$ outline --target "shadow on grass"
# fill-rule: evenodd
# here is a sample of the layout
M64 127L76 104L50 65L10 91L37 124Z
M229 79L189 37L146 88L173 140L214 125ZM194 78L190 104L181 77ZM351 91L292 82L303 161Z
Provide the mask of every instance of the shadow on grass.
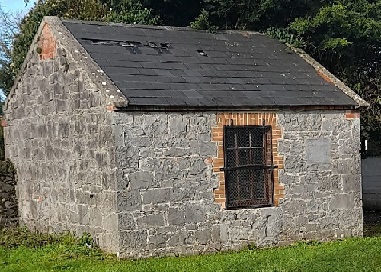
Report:
M380 237L381 235L381 211L364 210L364 219L363 221L364 237Z

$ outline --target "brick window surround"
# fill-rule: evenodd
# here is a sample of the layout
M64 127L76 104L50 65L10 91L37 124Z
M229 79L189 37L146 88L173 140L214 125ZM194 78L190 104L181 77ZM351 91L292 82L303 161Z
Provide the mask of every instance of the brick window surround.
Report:
M263 125L263 121L267 125L271 125L272 129L273 162L278 168L274 170L274 203L275 207L279 204L279 200L284 197L284 185L280 184L279 179L279 170L284 169L283 156L278 155L278 141L282 136L281 128L277 124L276 113L270 112L260 112L256 113L249 112L245 113L217 113L217 126L212 128L212 141L217 143L218 146L217 157L213 159L213 172L217 174L219 179L219 184L218 188L214 190L215 202L220 204L224 209L226 204L225 183L225 179L224 172L221 170L224 166L223 132L224 125L233 125L237 126L252 125Z

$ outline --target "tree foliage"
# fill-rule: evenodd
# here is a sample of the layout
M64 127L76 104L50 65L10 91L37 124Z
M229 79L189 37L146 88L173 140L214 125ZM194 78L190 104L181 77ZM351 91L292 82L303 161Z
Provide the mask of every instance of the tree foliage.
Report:
M195 18L195 21L190 23L190 27L197 30L211 30L213 29L213 25L212 27L209 17L209 12L204 9L203 9L197 18Z
M194 20L200 13L202 8L202 2L204 1L198 0L143 0L142 2L144 7L152 10L154 14L158 15L162 20L163 25L181 26L189 26L190 22Z
M12 27L13 31L12 35L1 35L3 41L7 41L10 50L7 52L2 47L0 54L5 55L0 72L1 83L0 87L7 94L12 86L15 77L20 69L39 26L41 21L44 16L57 16L82 20L103 20L107 14L105 7L97 0L38 0L28 14L21 19L18 20L8 21L7 25ZM3 12L1 12L2 17L10 18L10 15Z
M289 26L290 32L294 33L300 37L305 41L305 50L319 61L326 67L371 104L370 109L363 110L362 119L362 137L369 138L374 142L381 142L381 63L381 1L371 1L361 0L356 2L346 1L335 3L322 7L314 16L303 18L296 18Z
M222 28L232 29L264 30L270 27L282 28L285 27L296 18L308 16L313 14L321 7L330 0L324 0L313 1L305 0L259 0L255 1L249 0L204 0L204 8L210 12L214 24Z
M14 31L10 34L1 34L2 41L6 41L6 47L0 47L0 61L1 66L0 71L0 88L7 94L11 88L14 80L20 69L39 26L41 21L44 16L55 16L72 19L99 21L108 21L128 23L153 24L158 24L160 20L159 16L153 14L150 9L144 7L141 0L124 0L120 1L108 0L38 0L26 16L19 20L8 21L11 16L0 11L1 15L8 20L6 25L11 25Z
M0 89L5 90L5 95L7 95L10 88L13 84L12 61L11 62L12 54L12 43L18 31L17 23L20 20L18 15L10 14L5 12L1 10L1 5L0 7L0 53Z
M154 14L152 9L144 6L142 0L117 0L119 1L110 0L108 1L103 1L103 4L109 8L109 12L107 13L106 20L110 22L114 22L131 23L137 24L156 25L162 21L158 15Z

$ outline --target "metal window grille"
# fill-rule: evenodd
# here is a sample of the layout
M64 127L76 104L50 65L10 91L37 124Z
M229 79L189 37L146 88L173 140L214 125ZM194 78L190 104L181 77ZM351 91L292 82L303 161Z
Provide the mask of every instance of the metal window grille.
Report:
M228 209L245 208L250 208L273 205L273 171L275 167L273 164L272 147L271 126L224 126L224 164L226 195L226 206Z

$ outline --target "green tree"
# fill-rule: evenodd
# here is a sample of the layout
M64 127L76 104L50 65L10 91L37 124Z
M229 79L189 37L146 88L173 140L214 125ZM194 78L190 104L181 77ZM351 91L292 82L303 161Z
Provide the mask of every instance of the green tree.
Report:
M190 22L194 21L194 20L200 13L202 8L203 0L142 0L143 6L153 11L153 13L157 15L161 18L164 25L181 26L189 26Z
M190 23L190 27L197 30L211 30L216 27L211 25L211 23L209 17L209 12L204 9L203 9L199 15L195 20L195 21Z
M18 23L20 20L18 14L7 13L2 10L0 5L0 89L4 91L6 96L8 93L8 91L13 84L12 61L11 62L12 52L12 43L14 38L18 31Z
M141 0L126 0L116 1L113 0L109 1L103 1L104 5L109 7L109 11L105 19L110 22L134 23L138 24L155 25L159 24L161 21L159 16L153 13L151 9L144 6Z
M152 13L152 10L145 8L140 0L125 0L121 1L107 0L38 0L30 11L19 22L10 21L10 15L2 12L3 18L7 23L12 25L12 33L3 34L2 37L7 37L1 39L0 48L0 87L7 94L11 88L15 77L18 73L20 69L39 26L44 16L55 16L72 19L99 21L109 21L127 23L156 24L160 23L160 18Z
M319 9L315 16L299 18L290 24L289 31L297 35L304 40L305 45L304 49L371 104L371 108L363 110L362 119L362 136L371 140L371 142L381 146L381 36L381 1L372 1L360 0L358 1L345 1L328 5Z
M3 89L5 93L8 93L13 84L14 78L18 73L25 58L29 48L37 31L41 21L44 16L56 16L69 18L73 18L81 20L103 20L107 15L107 9L97 0L38 0L29 12L16 24L11 41L12 41L11 49L4 59L0 71L1 88ZM9 15L3 14L6 18Z
M211 13L211 23L225 29L236 29L259 30L264 30L270 27L277 27L275 28L285 27L296 18L303 17L315 14L317 10L328 2L332 2L329 0L320 0L316 1L302 0L260 0L256 1L248 0L204 0L204 8Z

